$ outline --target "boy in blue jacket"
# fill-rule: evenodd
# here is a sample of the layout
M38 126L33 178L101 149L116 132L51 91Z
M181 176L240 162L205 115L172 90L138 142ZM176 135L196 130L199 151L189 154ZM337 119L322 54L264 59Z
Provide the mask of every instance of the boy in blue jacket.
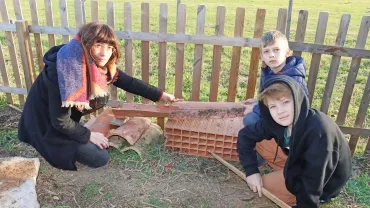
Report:
M253 125L246 126L238 132L237 149L241 163L246 173L248 187L261 196L261 187L265 188L291 206L302 208L319 208L319 201L328 201L337 196L351 175L351 154L348 143L337 124L327 115L315 109L310 108L308 100L300 84L290 77L281 74L268 79L261 90L259 105L262 118ZM260 177L256 156L256 150L275 171Z
M306 84L304 80L306 75L306 66L304 61L302 57L296 56L290 56L290 51L287 39L285 35L278 31L268 31L261 39L261 44L260 48L262 64L262 70L260 80L260 90L265 82L272 77L277 75L282 74L289 76L296 80L300 85L306 94L308 96L308 92ZM260 118L260 110L257 104L257 99L249 99L243 102L249 106L253 106L253 112L248 113L244 116L243 121L244 126L256 123Z
M301 87L306 95L308 95L308 90L306 84L304 80L306 75L306 66L303 58L299 56L290 56L291 52L289 48L288 41L285 35L278 31L269 31L261 38L260 55L262 62L262 68L260 80L260 90L267 80L277 75L283 74L291 77L298 82ZM246 107L248 113L243 117L243 122L244 126L246 126L254 124L261 118L259 106L257 104L257 99L249 99L243 102L246 106ZM259 166L265 164L265 161L261 158L258 152L256 156L258 161ZM254 109L251 111L250 109Z

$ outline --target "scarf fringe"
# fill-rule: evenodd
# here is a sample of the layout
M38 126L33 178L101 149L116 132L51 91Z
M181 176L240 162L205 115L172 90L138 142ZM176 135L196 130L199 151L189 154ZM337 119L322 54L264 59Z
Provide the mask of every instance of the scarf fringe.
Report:
M94 99L100 97L110 96L109 95L109 93L107 92L97 92L99 93L92 94L89 96L89 100Z
M62 103L62 107L75 107L79 109L85 109L89 110L92 109L89 105L89 103L83 102L67 101L63 101Z

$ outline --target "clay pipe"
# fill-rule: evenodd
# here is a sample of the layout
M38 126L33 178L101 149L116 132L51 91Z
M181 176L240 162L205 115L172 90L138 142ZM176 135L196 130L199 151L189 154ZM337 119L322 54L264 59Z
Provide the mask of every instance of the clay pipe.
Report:
M237 175L243 179L245 181L247 181L245 174L234 166L229 163L219 156L212 152L208 151L212 156L220 162L227 167ZM262 186L262 194L268 198L280 207L283 208L289 208L291 207L278 198L270 192L264 188Z

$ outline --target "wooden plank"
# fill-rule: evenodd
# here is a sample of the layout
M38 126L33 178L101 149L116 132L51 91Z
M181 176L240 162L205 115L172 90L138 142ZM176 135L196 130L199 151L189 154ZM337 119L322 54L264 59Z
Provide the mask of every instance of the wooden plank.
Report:
M84 24L84 17L83 2L82 4L81 0L76 0L74 1L75 13L75 19L77 31L71 35L75 35L78 31L80 27Z
M10 87L8 86L0 86L0 92L3 92L9 94L9 93L12 94L25 95L29 94L27 92L27 89L25 88Z
M107 24L113 28L115 27L115 23L114 20L115 16L114 3L112 0L108 0L106 5L107 19ZM117 98L117 87L111 84L110 86L111 98L111 99L116 100Z
M13 0L13 4L16 18L16 20L22 20L23 18L22 10L21 7L20 0Z
M34 33L34 38L35 42L34 42L36 53L37 60L39 72L41 72L42 71L44 66L43 57L44 54L43 51L41 37L40 33ZM29 1L30 5L31 15L32 21L32 25L39 25L38 18L37 0L31 0ZM65 26L68 27L68 26L69 25ZM36 71L36 66L35 69ZM35 73L36 75L36 72Z
M221 69L221 64L222 46L216 44L213 48L212 70L211 77L210 91L209 100L211 102L215 102L217 101L219 82L220 73ZM226 8L223 6L218 6L217 9L216 21L215 32L215 36L223 36L224 34L225 16Z
M22 83L20 78L20 74L18 64L18 57L16 52L15 49L14 43L13 36L12 32L5 32L6 41L8 46L9 54L11 58L11 63L13 70L13 74L15 79L16 87L18 88L22 88ZM2 18L2 22L5 24L10 24L10 21L8 15L6 1L4 0L0 0L0 10ZM20 94L19 93L19 97L20 105L24 106L24 96Z
M174 92L175 97L179 98L183 98L182 93L183 80L184 60L184 44L182 43L176 43L176 54L175 75L175 94ZM186 18L186 6L183 4L178 4L177 10L176 25L176 33L180 35L181 35L185 34Z
M16 23L16 27L19 46L22 63L22 66L24 74L26 85L27 91L29 91L35 79L35 76L33 68L32 51L31 47L30 40L27 21L21 20L17 20Z
M368 139L368 142L366 146L365 151L370 150L370 136Z
M365 120L367 114L367 110L369 106L370 102L370 72L369 74L366 85L364 91L359 108L356 118L354 126L361 128ZM349 144L352 154L354 153L358 140L358 136L354 135L353 135L350 137Z
M240 59L241 51L241 47L233 47L232 50L232 57L231 64L229 81L228 94L227 101L230 102L235 102L235 99L237 90L237 86L239 71ZM244 26L245 12L245 8L241 8L239 6L236 10L235 24L234 33L234 37L242 37L243 35Z
M299 13L299 15L297 27L295 39L295 42L304 42L305 34L307 25L308 15L308 11L304 10L300 10ZM294 51L293 54L293 56L301 56L302 52L300 51Z
M0 71L4 87L9 87L9 81L7 73L5 64L5 60L3 54L2 46L0 44ZM11 93L6 93L7 103L9 104L13 104L13 99ZM5 92L1 90L0 90L0 91Z
M351 62L350 69L348 75L348 76L340 106L338 116L336 122L339 125L343 125L347 114L349 105L353 91L356 80L357 74L360 67L361 62L361 58L353 58ZM370 17L364 17L363 16L358 35L356 45L355 47L358 48L364 49L369 32L370 22Z
M195 45L194 56L194 61L193 68L194 66L193 73L193 79L191 100L195 101L199 101L200 94L201 74L202 65L203 59L203 44L197 44ZM204 35L205 19L206 6L204 5L199 5L198 7L197 14L196 35Z
M321 60L321 54L314 53L313 52L310 66L308 79L307 84L308 91L309 95L308 94L310 105L311 106L314 94L316 83L316 82L318 75L319 68ZM328 12L320 12L317 26L316 31L315 40L315 44L323 44L325 39L325 35L327 26L328 18Z
M253 98L255 94L256 85L258 68L259 64L260 56L260 48L258 47L254 47L256 48L252 48L252 52L251 55L249 72L248 77L247 90L246 95L246 99ZM255 27L254 32L254 38L261 38L263 35L264 26L266 10L264 9L258 9L256 15Z
M349 127L339 126L341 130L343 133L344 134L349 134L353 136L359 137L360 136L366 136L366 137L370 136L370 129L361 128L357 127ZM351 149L352 151L352 148Z
M61 21L61 26L67 28L69 27L68 16L67 1L65 0L59 0L59 9ZM63 43L67 44L70 40L70 39L68 35L63 35ZM34 1L36 0L31 0Z
M166 91L166 65L167 47L167 43L165 42L160 42L159 45L158 69L158 87L164 91ZM162 34L167 34L168 8L167 4L162 3L160 4L159 25L159 33ZM164 118L157 118L157 123L163 130L164 128Z
M99 8L98 1L96 0L91 0L91 21L94 22L99 22Z
M52 1L50 0L44 0L45 10L45 14L46 22L48 26L54 26L53 17L52 5ZM55 38L56 37L52 34L50 34L49 33L48 38L49 47L52 47L56 45Z
M324 92L320 109L322 112L327 113L328 111L331 98L336 78L339 67L341 56L336 56L336 55L332 57L332 59L328 75ZM350 16L349 14L344 14L342 16L336 40L336 46L343 46L344 44L348 29L349 26Z
M147 83L149 83L149 50L150 46L149 45L149 41L142 41L141 44L141 56L142 54L141 62L141 66L142 80ZM144 32L149 32L149 3L142 3L141 6L141 31ZM143 98L141 102L145 104L150 103L148 99Z
M280 8L278 12L278 16L277 21L276 30L280 31L283 34L285 34L286 30L287 16L287 9L285 8Z
M133 70L132 55L133 45L132 40L125 40L125 71L128 75L132 76L133 74ZM124 5L124 30L127 31L131 31L132 29L132 20L131 11L132 11L130 2L125 2ZM133 95L130 93L126 92L126 101L129 102L133 102Z

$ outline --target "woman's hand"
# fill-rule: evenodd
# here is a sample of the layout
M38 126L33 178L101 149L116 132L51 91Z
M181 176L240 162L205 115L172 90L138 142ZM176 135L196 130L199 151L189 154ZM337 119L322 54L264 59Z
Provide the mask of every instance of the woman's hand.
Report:
M247 177L247 183L250 189L254 192L258 192L260 198L261 196L262 198L262 189L263 185L262 180L260 173L256 173Z
M97 132L91 132L90 138L90 142L96 145L101 149L108 148L109 146L109 142L107 138L101 133Z
M173 102L182 101L182 99L176 98L175 97L173 94L168 94L170 93L163 92L163 94L160 100L161 101L163 101L168 103L168 102L172 103Z
M256 99L251 98L249 99L248 99L244 101L242 101L242 104L245 108L244 115L248 114L248 113L252 112L255 105L258 104L258 100Z

